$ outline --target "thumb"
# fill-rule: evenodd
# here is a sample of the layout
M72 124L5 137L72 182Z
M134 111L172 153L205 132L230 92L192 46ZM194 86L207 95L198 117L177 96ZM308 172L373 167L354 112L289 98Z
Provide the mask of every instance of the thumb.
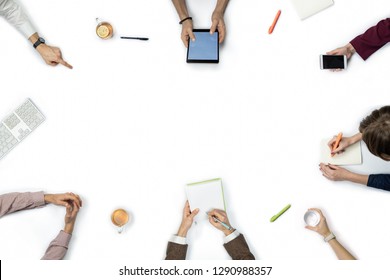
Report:
M310 226L306 225L308 226L305 226L305 228L310 230L315 231L315 227Z
M214 217L210 215L209 216L209 221L212 225L216 225L217 223L214 219Z
M67 201L63 200L59 200L58 199L57 204L65 207L68 208L68 205L70 207L69 203Z
M334 169L332 170L336 170L340 169L340 167L336 165L328 164L329 168Z
M216 31L218 24L218 20L212 20L212 25L210 29L210 34L212 34Z
M69 216L70 216L72 211L72 207L68 204L67 203L66 210L66 215Z
M199 213L199 209L197 207L195 210L194 209L190 215L191 218L193 218Z
M338 54L338 50L336 49L331 51L330 51L325 54L329 55L337 55Z

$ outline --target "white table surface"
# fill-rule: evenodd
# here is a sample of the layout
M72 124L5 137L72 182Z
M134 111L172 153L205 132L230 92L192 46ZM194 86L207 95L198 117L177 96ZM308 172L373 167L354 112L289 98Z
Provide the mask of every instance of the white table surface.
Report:
M0 162L0 193L17 191L76 192L82 196L85 204L79 216L66 259L128 258L158 260L164 258L167 241L179 226L185 198L184 187L186 183L218 177L223 178L228 212L232 225L244 234L257 259L335 259L334 254L319 235L304 228L303 215L308 207L321 207L328 219L329 225L341 242L360 259L390 258L390 203L390 193L345 182L334 183L325 179L318 170L320 140L342 130L346 136L357 132L360 120L375 108L389 103L390 46L382 48L365 62L357 54L352 58L347 71L336 73L319 70L318 55L343 45L388 15L390 1L337 0L334 6L301 22L289 1L231 1L226 12L227 38L220 50L220 63L216 65L190 65L185 62L186 49L182 45L176 11L170 1L153 0L135 1L76 1L22 0L23 4L48 44L60 46L66 60L74 66L73 70L47 67L26 40L4 21L0 21L2 40L0 55L1 90L0 112L3 117L29 96L47 117L46 122ZM0 219L0 258L38 259L63 225L64 209L53 205L40 209L20 212ZM208 225L196 225L189 233L189 259L229 259L222 245L222 234ZM188 0L196 28L208 28L215 0ZM363 165L352 168L365 173L390 171L389 164L369 154L363 144ZM120 236L110 221L110 213L121 206L133 215L132 222ZM109 21L115 29L115 37L105 42L95 35L96 17ZM278 9L283 11L272 36L266 33ZM292 208L274 223L268 220L289 202ZM148 42L119 39L120 35L150 37Z

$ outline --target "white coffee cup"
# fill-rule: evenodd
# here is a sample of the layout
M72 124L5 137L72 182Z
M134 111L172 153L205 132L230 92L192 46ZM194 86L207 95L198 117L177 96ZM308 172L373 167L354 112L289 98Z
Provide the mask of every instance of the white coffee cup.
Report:
M320 213L317 211L313 210L309 210L305 213L304 218L304 220L307 225L310 226L314 227L318 225L321 219Z

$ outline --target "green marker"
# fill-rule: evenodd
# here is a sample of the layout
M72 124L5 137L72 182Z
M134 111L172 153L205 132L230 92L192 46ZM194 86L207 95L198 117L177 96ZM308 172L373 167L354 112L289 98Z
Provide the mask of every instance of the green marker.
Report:
M277 219L285 212L291 207L291 204L288 204L287 206L282 209L279 213L273 216L270 220L270 222L273 222Z

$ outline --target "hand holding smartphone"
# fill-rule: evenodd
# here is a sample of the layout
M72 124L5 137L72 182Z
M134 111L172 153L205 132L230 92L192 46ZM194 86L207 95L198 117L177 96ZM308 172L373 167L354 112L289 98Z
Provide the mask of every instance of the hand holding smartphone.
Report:
M347 67L347 59L346 55L320 55L320 67L322 70L327 69L334 69L332 70L339 69L346 69Z

